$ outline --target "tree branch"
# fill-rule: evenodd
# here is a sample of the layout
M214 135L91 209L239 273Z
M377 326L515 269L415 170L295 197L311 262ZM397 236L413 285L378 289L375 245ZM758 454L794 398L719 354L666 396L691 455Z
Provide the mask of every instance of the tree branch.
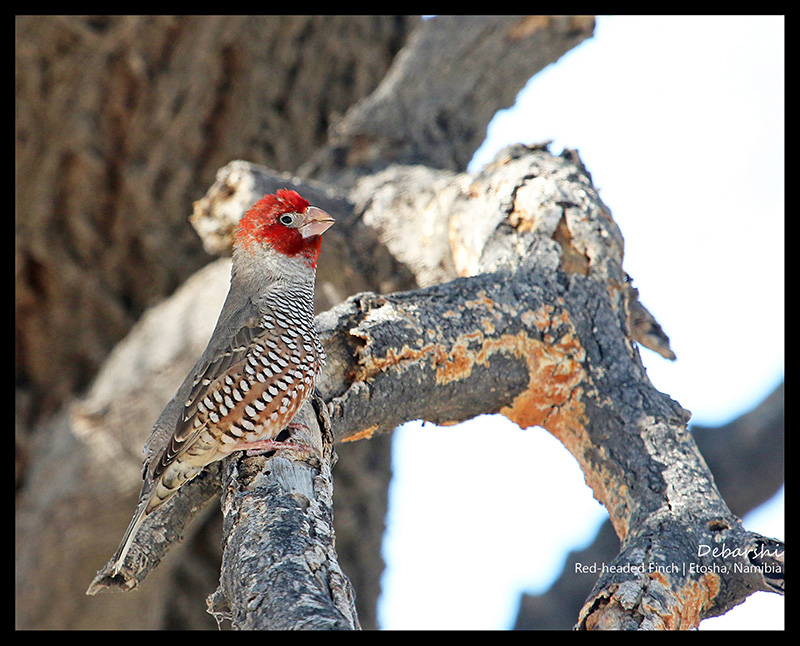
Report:
M227 460L223 482L223 558L219 589L209 600L209 611L217 617L230 619L236 629L359 629L352 587L338 565L334 544L333 519L333 486L331 475L333 440L324 402L317 400L315 414L310 403L305 405L294 420L306 425L308 433L296 434L294 439L311 447L312 454L286 455L287 450L281 450L271 457L234 457Z
M783 483L784 407L783 383L775 391L753 410L723 426L711 428L692 425L690 429L723 497L734 514L741 517L773 496ZM619 542L609 522L604 522L593 542L587 548L569 553L561 574L547 591L538 595L522 594L515 629L567 629L571 627L596 579L596 574L581 571L581 565L610 563L619 551ZM729 468L732 461L736 468Z
M519 92L532 76L593 34L595 19L591 16L438 16L423 23L414 33L375 92L351 110L332 130L329 143L300 168L299 174L350 185L342 169L359 169L351 178L395 164L422 164L434 168L463 171L485 138L486 128L498 110L510 107Z

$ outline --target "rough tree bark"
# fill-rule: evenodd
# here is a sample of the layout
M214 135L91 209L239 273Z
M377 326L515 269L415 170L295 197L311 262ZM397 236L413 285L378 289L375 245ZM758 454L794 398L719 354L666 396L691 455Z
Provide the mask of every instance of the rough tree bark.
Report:
M784 484L784 389L782 384L753 410L723 426L712 428L691 424L690 430L713 475L723 497L733 513L740 517L770 499ZM619 551L620 543L609 521L603 524L593 542L587 548L569 553L561 574L546 592L538 595L522 594L515 629L534 629L565 630L571 627L596 579L596 575L589 572L581 573L575 564L609 563Z
M489 118L539 69L591 33L592 19L529 17L435 19L422 26L379 89L345 117L327 145L302 168L323 184L286 177L250 164L229 164L195 212L194 224L209 243L224 247L231 224L266 186L294 186L338 218L320 262L318 290L326 310L317 319L331 362L319 390L328 408L332 434L340 442L377 437L410 418L450 424L488 411L503 414L524 428L539 424L558 437L575 456L596 496L605 505L623 548L615 563L630 566L598 580L579 617L579 628L687 628L738 603L755 589L782 590L782 561L759 547L783 548L746 530L726 506L686 426L689 413L649 384L634 339L648 344L656 323L642 330L630 322L645 320L623 270L623 239L575 152L554 156L543 146L511 146L475 177L462 172ZM80 552L85 560L113 552L116 543L100 527L126 524L130 508L109 503L110 487L122 498L134 491L142 418L153 420L171 392L164 385L183 376L204 343L202 309L217 310L225 292L230 262L221 259L196 274L172 299L150 311L111 356L86 397L52 423L50 436L80 452L94 469L80 487L82 534L90 523L101 539ZM219 468L184 487L166 513L153 520L150 543L136 545L138 570L124 581L97 580L97 584L137 585L149 573L146 589L176 555L165 554L174 536L181 535L218 486ZM226 463L228 477L223 498L232 513L269 495L270 486L245 491L251 482L267 478L279 457ZM77 491L68 473L77 464L69 461L37 479L33 499L51 497L57 510ZM185 338L149 366L146 350L163 339L168 313ZM779 578L763 567L721 576L721 565L749 564L760 556L759 565L781 566ZM364 292L333 306L365 281L384 282L385 293ZM31 565L41 552L35 543L24 552L30 573L45 572L56 564ZM336 595L333 576L315 583L348 609L347 593ZM700 545L725 546L734 553L695 556ZM266 625L256 607L238 625ZM670 566L692 562L705 566L701 571L675 572ZM304 487L310 508L326 487ZM52 478L60 475L65 488L53 495ZM141 374L157 377L164 383L143 384ZM92 600L109 599L118 604L120 595L100 595ZM223 612L225 604L216 596L213 609ZM440 87L431 95L413 90Z
M333 436L325 402L316 394L313 402L305 405L294 418L307 426L296 439L313 448L314 454L310 460L307 455L283 457L292 451L282 450L276 456L250 460L227 460L223 484L224 544L220 586L209 600L209 611L218 618L230 619L234 627L244 629L355 629L360 627L356 612L352 586L338 565L333 528Z

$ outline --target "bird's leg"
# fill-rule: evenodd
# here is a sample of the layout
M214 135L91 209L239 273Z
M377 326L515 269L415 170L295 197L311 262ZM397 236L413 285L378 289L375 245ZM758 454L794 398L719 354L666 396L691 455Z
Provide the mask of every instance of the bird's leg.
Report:
M312 448L306 444L294 440L291 436L292 430L303 430L306 434L310 431L306 425L292 422L284 430L279 433L275 440L258 440L244 443L241 450L246 450L246 455L250 457L281 449L289 449L303 453L312 454ZM278 440L284 435L289 436L284 440Z

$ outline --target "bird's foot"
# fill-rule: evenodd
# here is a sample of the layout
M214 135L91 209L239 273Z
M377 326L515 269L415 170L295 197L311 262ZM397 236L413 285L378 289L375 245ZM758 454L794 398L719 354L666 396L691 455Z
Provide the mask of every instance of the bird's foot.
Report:
M312 448L308 445L298 441L292 437L292 431L296 431L301 430L308 434L309 430L305 425L296 423L290 423L275 439L259 440L245 443L242 447L248 457L251 457L280 450L290 450L296 453L311 455L313 454Z

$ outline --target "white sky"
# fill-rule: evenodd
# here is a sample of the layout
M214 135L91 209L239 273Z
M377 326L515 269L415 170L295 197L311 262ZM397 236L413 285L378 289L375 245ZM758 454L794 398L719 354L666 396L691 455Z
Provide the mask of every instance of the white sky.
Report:
M640 350L652 382L693 413L693 422L720 425L759 403L782 379L784 366L784 18L780 17L600 17L595 36L532 79L511 109L500 113L490 126L486 143L476 154L471 170L479 168L507 143L554 140L551 150L558 155L563 147L577 148L626 240L625 266L645 303L669 335L679 360L672 363L645 349ZM539 427L523 432L504 418L484 417L456 427L409 424L394 433L394 474L384 552L387 563L379 616L383 629L508 629L514 624L520 592L543 592L561 569L566 552L587 545L606 511L594 500L573 457L551 436ZM703 622L701 629L784 628L783 598L759 592L724 617ZM777 538L784 538L783 495L745 519L746 527ZM478 459L481 465L472 472L467 466ZM470 479L477 472L488 481Z

